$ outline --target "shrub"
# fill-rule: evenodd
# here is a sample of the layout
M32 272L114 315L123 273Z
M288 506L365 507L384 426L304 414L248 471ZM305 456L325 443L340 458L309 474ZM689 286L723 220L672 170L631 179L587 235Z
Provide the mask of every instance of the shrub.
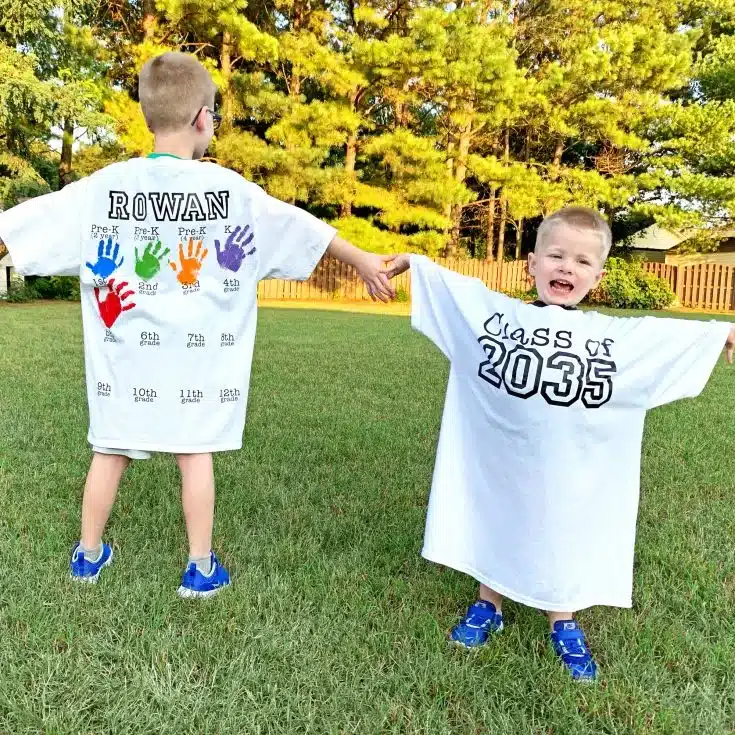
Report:
M53 276L49 277L33 277L28 279L27 282L37 294L37 298L44 299L48 299L71 300L76 301L80 300L80 282L78 277L60 276Z
M535 285L534 285L527 289L506 290L502 292L508 296L526 302L532 302L538 299L538 293Z
M612 257L608 259L606 266L607 272L599 287L589 294L588 303L623 309L636 309L659 310L670 306L676 297L667 281L644 271L639 260L630 260Z
M1 298L9 303L26 303L39 298L38 293L30 283L14 273L11 279L8 292Z

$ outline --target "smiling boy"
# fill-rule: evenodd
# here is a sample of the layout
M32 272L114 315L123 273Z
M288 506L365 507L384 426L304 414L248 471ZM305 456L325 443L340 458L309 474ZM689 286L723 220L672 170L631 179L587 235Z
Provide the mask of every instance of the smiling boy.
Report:
M612 240L609 226L595 210L570 206L547 218L539 228L535 250L529 257L529 271L535 279L539 299L531 305L488 290L481 281L453 273L420 256L398 256L389 275L412 269L412 326L434 342L452 362L428 512L423 556L468 574L480 582L479 598L451 633L451 640L471 649L482 645L503 628L503 597L546 611L553 649L575 680L588 681L596 677L597 667L573 613L593 605L632 606L633 556L638 505L641 446L646 410L702 392L724 344L732 361L735 330L729 323L650 318L622 318L577 310L577 306L601 280Z

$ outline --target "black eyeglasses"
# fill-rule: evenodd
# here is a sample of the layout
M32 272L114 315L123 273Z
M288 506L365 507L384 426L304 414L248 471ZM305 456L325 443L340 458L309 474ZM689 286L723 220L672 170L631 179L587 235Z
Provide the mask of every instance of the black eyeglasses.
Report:
M207 107L202 107L196 114L190 126L194 126L202 110L203 109L212 116L213 125L214 131L218 128L221 121L222 120L222 116Z

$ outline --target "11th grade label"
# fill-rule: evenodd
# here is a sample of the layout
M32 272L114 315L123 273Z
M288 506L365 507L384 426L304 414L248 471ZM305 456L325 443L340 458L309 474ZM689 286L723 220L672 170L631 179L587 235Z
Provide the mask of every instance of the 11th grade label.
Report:
M180 389L180 399L182 404L193 403L201 403L204 397L203 391L196 389Z

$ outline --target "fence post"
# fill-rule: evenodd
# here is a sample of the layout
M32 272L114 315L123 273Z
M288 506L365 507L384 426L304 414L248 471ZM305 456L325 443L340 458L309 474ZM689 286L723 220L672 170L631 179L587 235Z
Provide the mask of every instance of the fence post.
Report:
M685 272L684 267L677 264L678 265L673 266L676 274L675 279L676 284L675 293L678 301L680 305L683 305L684 293L684 278Z

